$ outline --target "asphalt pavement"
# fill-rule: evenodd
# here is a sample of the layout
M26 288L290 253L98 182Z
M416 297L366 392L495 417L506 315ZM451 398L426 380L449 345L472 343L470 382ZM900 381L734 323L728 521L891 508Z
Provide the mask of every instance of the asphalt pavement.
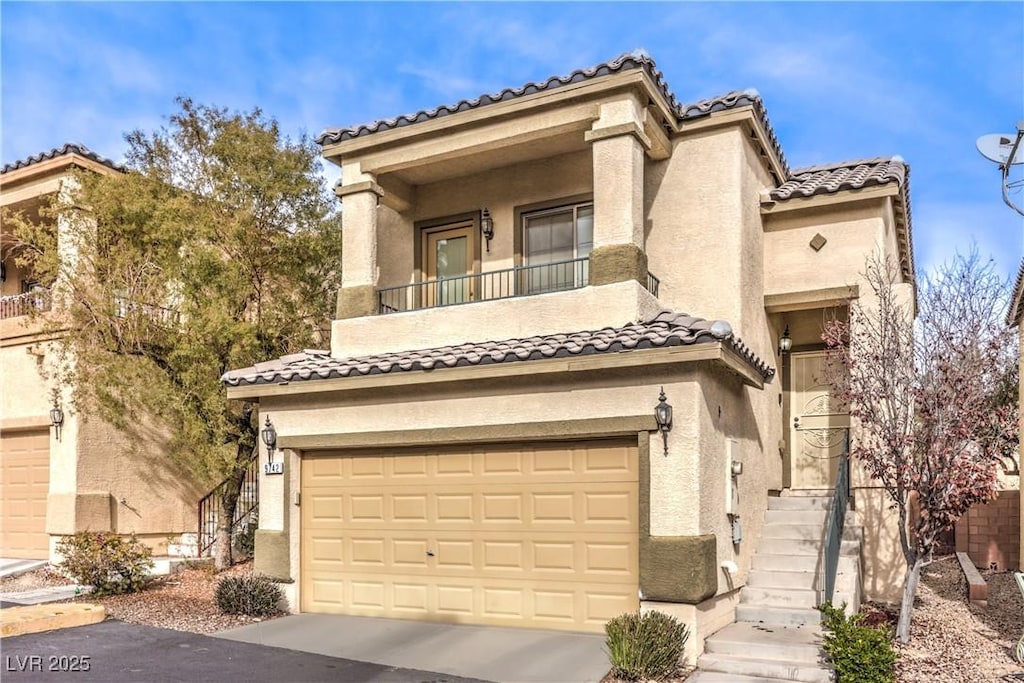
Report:
M408 683L483 683L479 680L320 655L135 624L109 619L101 623L56 631L4 638L0 642L0 678L6 683L26 683L36 681L99 681L118 683L189 681L300 683L326 681Z

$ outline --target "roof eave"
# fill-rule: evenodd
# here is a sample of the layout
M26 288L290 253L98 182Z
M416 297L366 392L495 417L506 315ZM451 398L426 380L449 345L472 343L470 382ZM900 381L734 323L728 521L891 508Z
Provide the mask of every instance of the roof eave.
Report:
M332 378L242 384L226 387L228 400L257 400L262 397L354 391L373 388L468 381L527 375L534 376L601 370L615 368L673 364L700 361L711 361L719 363L746 384L759 389L764 387L766 377L746 359L727 344L716 341L617 353L605 353L581 356L436 369L429 371L407 371Z
M41 176L56 175L67 172L70 168L75 167L90 171L112 175L122 173L108 165L80 155L76 153L70 153L3 172L0 176L0 187L9 186L26 182Z
M328 159L363 155L377 148L404 144L426 137L440 136L456 129L486 125L498 118L509 118L556 106L568 100L587 98L597 99L602 95L635 88L656 108L663 125L675 125L672 108L646 71L641 68L605 75L479 107L393 128L368 133L337 142L322 145L322 155Z

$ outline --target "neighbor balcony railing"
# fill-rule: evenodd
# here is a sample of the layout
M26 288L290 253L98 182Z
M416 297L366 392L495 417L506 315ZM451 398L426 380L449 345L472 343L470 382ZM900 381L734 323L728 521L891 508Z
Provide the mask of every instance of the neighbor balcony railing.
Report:
M382 314L526 296L577 289L589 285L589 258L581 258L566 261L505 269L432 280L378 290L378 313ZM656 297L659 283L657 278L648 273L647 287Z
M51 298L48 290L39 289L21 294L4 296L0 297L0 319L4 319L27 315L33 311L49 311L51 307Z

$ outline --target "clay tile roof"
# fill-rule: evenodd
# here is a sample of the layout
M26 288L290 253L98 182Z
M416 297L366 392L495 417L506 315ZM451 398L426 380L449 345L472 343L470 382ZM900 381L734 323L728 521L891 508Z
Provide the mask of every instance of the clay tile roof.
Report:
M1024 259L1022 259L1018 273L1012 293L1006 320L1008 326L1020 325L1024 319Z
M597 330L466 344L351 358L333 358L329 352L312 350L225 373L220 380L228 386L269 384L426 370L437 371L447 367L462 367L621 352L713 342L722 342L741 357L768 382L776 372L736 336L727 322L707 320L669 311L664 311L647 321Z
M7 173L19 169L27 167L62 156L74 154L84 157L117 171L126 171L123 166L94 152L87 147L77 143L66 143L60 147L54 148L46 152L42 152L4 165L0 170L0 174Z
M473 99L466 99L447 105L346 128L328 128L315 139L322 146L410 125L557 88L611 74L641 69L648 73L679 123L700 118L719 112L747 106L751 107L762 125L772 148L788 177L789 169L777 137L769 121L762 99L756 90L735 91L689 104L679 103L652 57L643 50L636 50L590 67L578 69L564 76L553 76L543 81L531 82L515 88L506 88L495 94L485 94Z
M894 182L901 186L905 183L909 176L909 168L900 157L883 157L807 167L794 170L787 181L771 192L771 199L784 200L796 197L810 197L816 195L833 193L844 190L853 190L888 184Z

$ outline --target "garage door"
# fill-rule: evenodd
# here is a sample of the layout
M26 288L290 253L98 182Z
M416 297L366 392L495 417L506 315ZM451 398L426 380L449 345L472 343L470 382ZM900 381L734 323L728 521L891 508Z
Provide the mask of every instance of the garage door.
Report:
M302 462L301 609L305 611L598 632L609 618L638 607L638 479L636 441L599 441L360 454L306 454Z
M2 503L2 517L0 521L0 556L12 558L43 559L48 558L48 537L46 533L46 506L49 483L49 430L4 434L0 440L0 499Z

